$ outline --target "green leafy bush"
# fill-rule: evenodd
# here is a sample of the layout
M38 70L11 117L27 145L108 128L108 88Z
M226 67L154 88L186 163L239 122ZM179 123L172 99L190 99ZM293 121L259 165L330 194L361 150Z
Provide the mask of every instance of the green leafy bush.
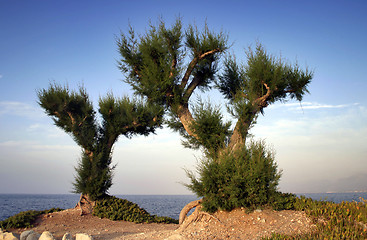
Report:
M4 230L6 229L15 228L28 228L33 227L33 223L39 215L60 211L64 210L63 209L57 208L52 208L52 209L40 211L32 210L21 212L4 220L0 222L0 228Z
M198 166L199 179L196 178L192 172L186 172L192 183L185 185L199 196L205 198L202 204L204 210L210 212L214 212L219 209L224 210L230 210L240 207L245 207L251 209L267 205L277 200L280 205L280 194L276 191L280 175L275 162L273 152L267 149L263 141L251 142L249 146L245 146L236 152L227 154L223 153L219 158L215 159L207 158Z
M149 214L145 209L141 208L136 204L124 199L120 199L112 196L109 196L101 200L97 200L92 214L101 218L107 218L111 220L120 220L133 222L138 223L146 222L167 223L178 223L178 221L174 219L167 217L160 217L153 215Z
M269 205L272 209L279 211L280 210L290 210L294 209L294 207L297 201L297 197L295 194L287 193L276 192L271 199Z
M316 201L309 198L301 197L295 199L294 206L294 210L300 211L304 211L308 216L312 218L317 227L316 231L312 233L292 236L288 236L280 234L274 234L269 238L265 238L263 239L274 240L287 239L291 240L310 239L367 239L367 201L363 200L359 202L344 202L337 204L332 202L322 201Z

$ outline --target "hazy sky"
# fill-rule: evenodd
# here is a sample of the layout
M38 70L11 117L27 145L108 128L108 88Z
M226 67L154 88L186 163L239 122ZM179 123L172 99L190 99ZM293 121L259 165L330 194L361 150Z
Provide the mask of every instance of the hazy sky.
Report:
M69 85L73 90L83 83L96 106L100 96L112 91L116 96L131 95L130 87L121 81L125 78L118 69L116 62L119 58L115 39L121 31L126 32L130 23L138 33L144 33L150 20L155 24L160 15L170 26L177 16L181 16L185 25L194 23L201 27L206 20L210 28L227 32L233 45L230 52L235 53L239 61L245 61L245 48L259 41L272 53L315 70L314 78L309 88L311 94L306 96L302 103L294 102L273 105L265 110L265 115L259 117L257 125L251 130L256 138L262 138L275 149L277 162L283 173L279 190L287 192L314 192L367 190L367 103L366 99L367 79L367 1L357 1L212 1L158 1L100 1L0 0L0 193L67 193L71 191L74 171L81 150L68 135L56 127L37 104L36 89L47 88L51 81ZM190 194L179 182L188 182L184 169L194 169L201 152L184 149L180 143L180 137L168 129L162 129L154 136L129 139L121 137L114 149L113 162L117 165L111 194ZM209 95L215 102L221 102L216 91Z

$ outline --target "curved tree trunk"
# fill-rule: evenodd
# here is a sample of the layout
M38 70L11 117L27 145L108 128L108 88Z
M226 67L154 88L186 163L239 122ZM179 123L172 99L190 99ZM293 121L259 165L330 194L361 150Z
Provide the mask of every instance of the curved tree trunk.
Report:
M178 109L177 114L186 131L189 135L194 137L197 138L197 136L191 129L190 125L195 121L190 111L189 110L187 103L186 105L180 105Z
M201 199L199 200L193 201L187 204L181 211L179 217L179 224L182 224L184 221L186 217L190 210L198 206L202 203L203 199Z

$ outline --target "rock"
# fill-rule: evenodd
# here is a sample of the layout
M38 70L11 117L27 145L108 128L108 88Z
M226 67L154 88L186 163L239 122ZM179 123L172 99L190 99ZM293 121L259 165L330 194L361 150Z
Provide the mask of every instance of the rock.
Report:
M20 236L20 240L26 240L29 235L36 232L32 231L34 230L30 230L22 232Z
M63 240L72 240L72 235L69 233L65 233L62 239Z
M39 240L55 240L53 236L50 232L46 231L44 232L43 232L39 238Z
M18 240L18 238L12 233L5 232L5 233L2 232L0 236L0 239L5 240Z
M30 234L29 234L26 239L27 240L38 240L40 238L40 234L35 232L34 232Z
M76 235L76 240L93 240L93 237L87 234L81 233L77 234Z

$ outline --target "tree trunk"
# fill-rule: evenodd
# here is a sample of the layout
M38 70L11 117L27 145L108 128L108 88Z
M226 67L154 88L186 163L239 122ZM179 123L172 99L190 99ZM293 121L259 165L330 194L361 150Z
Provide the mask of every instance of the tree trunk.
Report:
M92 201L89 196L88 194L81 194L80 198L78 202L75 207L76 208L80 208L81 212L81 216L84 215L92 214L93 213L93 209L95 205L95 201Z
M239 119L233 131L229 144L227 148L230 152L234 152L235 151L246 143L246 139L248 134L248 132L251 126L251 124L255 116L255 114L250 120L246 121Z
M197 138L197 136L191 129L190 125L195 121L190 112L187 104L183 104L185 105L180 105L178 109L177 114L186 131L189 135L194 137Z
M232 152L238 149L238 147L244 144L245 142L245 138L242 137L239 131L236 126L236 128L234 130L230 139L229 146L228 144L227 150L228 148L230 152Z
M227 149L228 149L232 152L236 151L239 147L243 146L246 142L246 139L248 135L248 133L257 116L259 112L261 112L262 107L257 104L260 102L258 99L252 103L249 103L252 105L245 106L243 107L248 108L247 113L239 118L234 129Z
M184 221L186 217L190 210L200 205L203 200L204 199L200 199L200 200L193 201L187 204L181 211L179 217L179 224L182 224Z

